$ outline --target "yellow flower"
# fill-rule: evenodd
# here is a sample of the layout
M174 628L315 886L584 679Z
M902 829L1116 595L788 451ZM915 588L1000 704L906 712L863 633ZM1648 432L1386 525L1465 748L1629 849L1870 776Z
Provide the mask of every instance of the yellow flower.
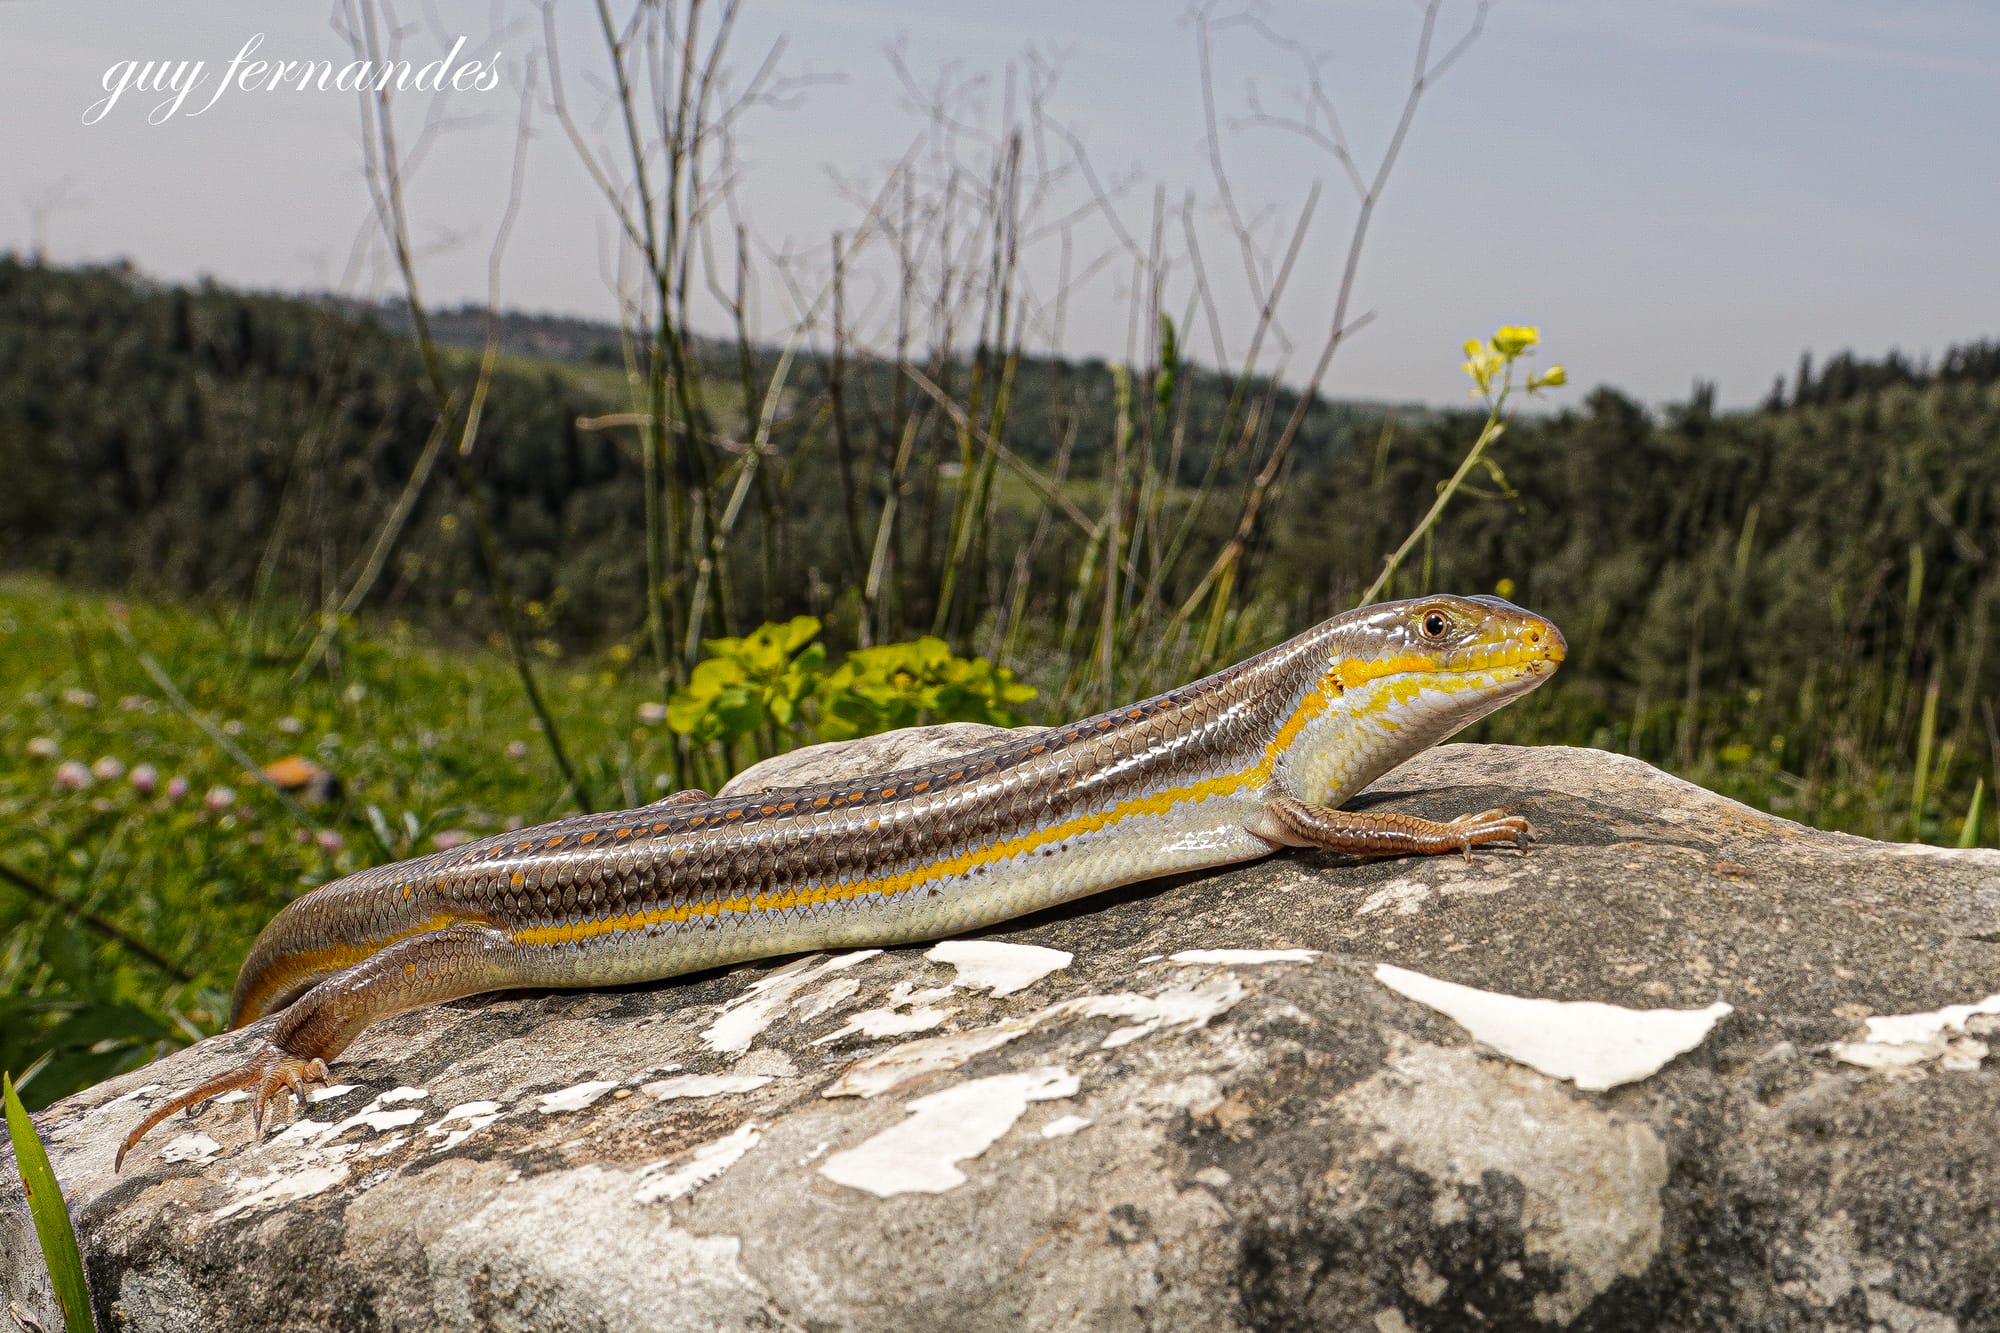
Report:
M1494 351L1510 360L1522 354L1537 344L1540 340L1538 328L1524 326L1503 326L1496 331L1492 341Z
M1512 579L1503 577L1496 582L1495 589L1496 595L1504 599L1513 597L1515 590L1515 584Z
M1475 386L1473 393L1475 397L1490 394L1496 377L1505 369L1506 358L1484 350L1474 350L1468 353L1468 359L1461 368L1474 380ZM1468 347L1477 349L1477 343L1467 343Z
M1560 364L1552 365L1547 371L1530 374L1527 386L1531 394L1541 389L1559 387L1568 383L1565 368Z

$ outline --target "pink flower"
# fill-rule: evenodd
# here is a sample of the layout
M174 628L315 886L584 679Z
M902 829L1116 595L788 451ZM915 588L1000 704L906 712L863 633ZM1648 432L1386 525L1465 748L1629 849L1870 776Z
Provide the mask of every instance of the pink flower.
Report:
M56 784L60 789L73 791L84 789L90 785L93 779L90 770L79 761L71 760L63 763L57 767L54 776Z
M29 740L26 744L26 752L32 759L47 760L56 758L59 753L59 745L52 737L38 736Z
M158 784L158 772L152 764L143 763L136 766L130 771L128 779L134 789L142 795L151 795Z
M187 778L178 775L169 780L164 793L167 800L176 801L185 796L190 789L190 785Z
M450 850L472 840L473 835L465 830L455 828L443 830L435 834L432 841L439 850Z
M99 758L92 766L92 776L105 781L114 781L125 774L125 766L123 761L113 756L106 755Z
M235 803L236 795L230 787L217 785L209 790L204 799L205 806L211 811L219 813L226 811Z
M528 746L523 740L513 740L506 746L506 754L510 759L519 760L525 758L528 753Z
M316 834L316 843L324 852L333 853L340 851L344 845L344 840L337 831L324 829Z

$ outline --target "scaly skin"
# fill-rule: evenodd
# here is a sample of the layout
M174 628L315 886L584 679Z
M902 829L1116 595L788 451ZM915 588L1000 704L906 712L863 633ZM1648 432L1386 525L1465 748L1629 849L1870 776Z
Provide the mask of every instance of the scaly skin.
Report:
M686 792L637 810L584 815L347 876L288 904L260 934L238 977L231 1027L277 1013L266 1047L244 1065L158 1107L123 1141L118 1158L167 1115L234 1087L254 1088L254 1118L285 1088L297 1095L369 1024L400 1011L508 987L593 987L659 979L743 960L825 948L906 943L971 930L1135 881L1262 857L1284 846L1314 846L1359 855L1442 853L1526 840L1527 822L1492 810L1445 823L1336 809L1383 773L1545 680L1565 654L1564 640L1552 623L1497 599L1437 596L1351 611L1227 670L1161 696L930 767L733 799Z

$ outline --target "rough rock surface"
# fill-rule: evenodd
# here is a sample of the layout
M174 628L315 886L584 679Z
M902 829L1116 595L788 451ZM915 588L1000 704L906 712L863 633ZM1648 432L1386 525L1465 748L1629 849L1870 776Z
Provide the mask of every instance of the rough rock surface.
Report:
M2000 854L1893 846L1803 830L1607 753L1450 745L1393 774L1362 800L1438 817L1505 804L1536 823L1534 852L1354 864L1306 853L1122 891L951 946L789 959L622 991L510 994L404 1015L368 1031L333 1069L339 1086L289 1129L253 1144L240 1101L164 1126L113 1176L115 1142L153 1100L235 1061L256 1033L223 1036L62 1102L38 1118L75 1211L103 1328L689 1329L788 1328L1878 1329L1914 1333L2000 1328ZM17 1314L57 1326L17 1187L0 1200L0 1283Z

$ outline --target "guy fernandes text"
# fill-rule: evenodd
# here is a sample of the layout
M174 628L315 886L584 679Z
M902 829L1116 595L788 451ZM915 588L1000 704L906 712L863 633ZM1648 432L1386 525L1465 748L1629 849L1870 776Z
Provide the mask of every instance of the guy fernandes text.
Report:
M179 114L198 115L214 108L228 92L330 91L345 92L384 90L484 92L493 90L500 81L499 52L483 60L459 61L467 40L460 36L446 55L421 65L409 59L335 61L330 59L257 59L265 35L251 35L222 71L212 71L203 60L120 60L107 67L101 83L106 95L84 110L83 123L93 125L108 117L127 93L160 96L145 115L149 123L159 125Z

